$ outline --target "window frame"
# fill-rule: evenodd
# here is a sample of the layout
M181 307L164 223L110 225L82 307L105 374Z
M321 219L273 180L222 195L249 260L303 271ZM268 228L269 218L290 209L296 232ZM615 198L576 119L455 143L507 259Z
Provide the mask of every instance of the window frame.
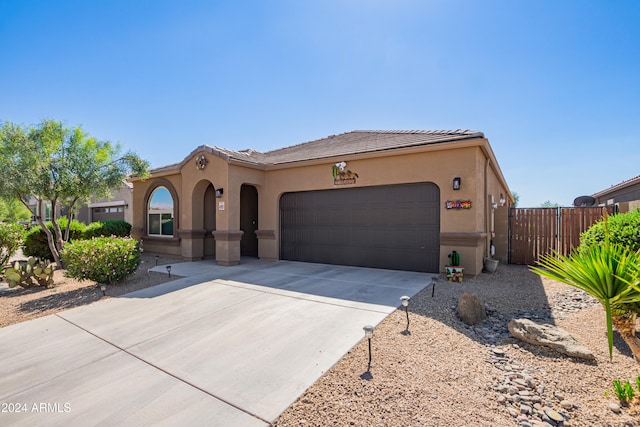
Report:
M165 185L160 184L153 188L149 195L146 205L146 234L151 237L158 238L173 238L176 230L175 213L176 202L172 191ZM171 198L171 209L151 209L151 204L156 193L163 188L168 193ZM159 233L152 233L152 217L160 216L153 222L157 222L157 227L154 223L153 229L158 228ZM171 233L163 233L165 226L169 222L171 222Z

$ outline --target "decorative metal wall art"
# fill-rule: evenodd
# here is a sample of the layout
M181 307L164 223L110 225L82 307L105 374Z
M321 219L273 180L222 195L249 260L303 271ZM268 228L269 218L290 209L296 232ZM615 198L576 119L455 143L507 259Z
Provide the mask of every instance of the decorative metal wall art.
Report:
M345 170L347 163L343 161L338 163L337 163L332 166L332 172L334 180L334 185L342 185L355 184L358 177L359 177L357 173L355 173L350 170Z
M208 163L208 161L204 154L202 154L196 158L196 168L199 170L203 170L206 166Z
M447 200L445 205L446 209L471 209L473 203L469 200L463 200L465 201L458 200L454 200L456 201L449 200L448 202Z

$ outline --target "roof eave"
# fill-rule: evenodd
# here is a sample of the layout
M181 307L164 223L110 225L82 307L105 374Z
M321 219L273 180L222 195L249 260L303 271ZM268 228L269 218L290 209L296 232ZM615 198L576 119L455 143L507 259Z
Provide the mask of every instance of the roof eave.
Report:
M637 184L640 184L640 176L638 176L628 180L614 185L609 188L596 193L592 194L592 197L596 198L600 198L612 193Z

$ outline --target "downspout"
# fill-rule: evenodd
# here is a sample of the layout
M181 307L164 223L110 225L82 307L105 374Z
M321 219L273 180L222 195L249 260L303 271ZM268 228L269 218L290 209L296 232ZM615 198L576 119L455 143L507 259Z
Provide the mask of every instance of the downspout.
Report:
M485 255L486 258L490 258L490 223L490 209L492 208L488 200L488 169L490 161L488 157L485 159L484 178L484 195L485 217Z

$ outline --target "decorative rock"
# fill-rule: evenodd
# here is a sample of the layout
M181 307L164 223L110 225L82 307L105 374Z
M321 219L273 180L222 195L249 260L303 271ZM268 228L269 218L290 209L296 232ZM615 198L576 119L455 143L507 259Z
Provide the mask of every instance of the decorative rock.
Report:
M549 347L563 354L573 357L594 361L595 357L591 351L579 343L566 331L552 325L542 324L538 324L528 319L521 318L512 320L508 324L508 328L511 334L516 338L527 343Z
M460 319L467 325L474 325L486 319L486 313L484 305L478 295L467 293L463 293L458 300L457 312Z
M552 421L557 424L557 423L561 423L565 421L565 418L561 414L556 411L552 409L545 409L545 415Z
M498 356L503 356L505 355L505 351L501 349L497 348L493 348L491 349L494 354Z
M615 403L609 403L609 409L613 412L617 414L619 414L621 413L621 409L619 405Z
M573 409L574 406L573 403L567 400L564 400L560 402L560 404L563 408L568 410Z
M520 413L523 414L529 414L532 412L532 408L530 406L522 404L520 407Z

